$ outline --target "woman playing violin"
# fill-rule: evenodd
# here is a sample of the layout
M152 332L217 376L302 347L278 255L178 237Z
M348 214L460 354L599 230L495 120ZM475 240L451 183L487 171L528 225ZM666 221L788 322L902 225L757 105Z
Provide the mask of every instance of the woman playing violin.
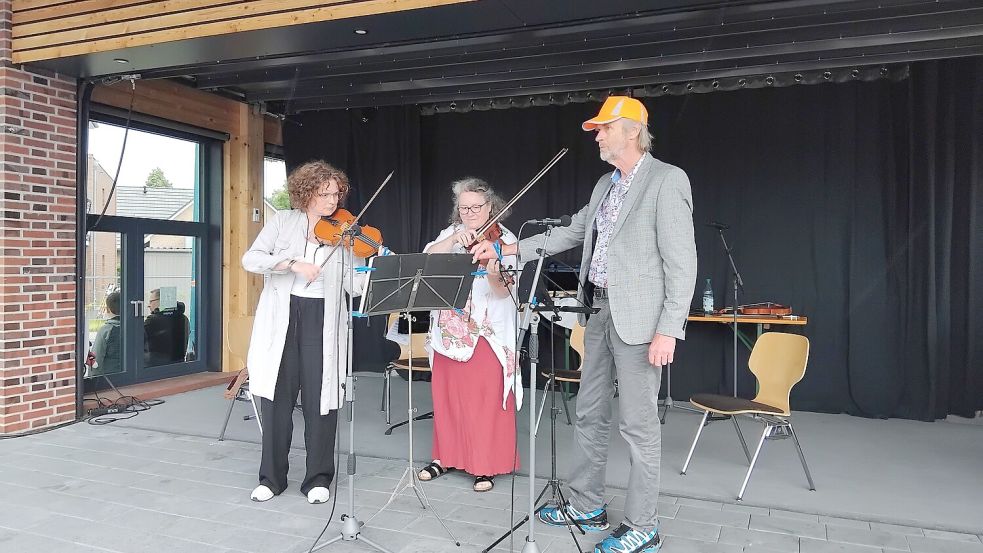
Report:
M480 492L492 489L494 476L511 472L517 465L515 426L515 402L522 403L521 379L515 378L516 305L510 285L502 273L502 264L516 266L514 255L500 260L490 260L487 265L487 275L475 277L467 306L462 310L432 311L430 335L434 421L432 462L418 473L421 480L432 480L455 468L475 476L473 489ZM493 217L503 210L504 203L486 182L476 178L467 178L453 183L454 204L449 225L423 251L427 253L466 253L466 248L482 238L476 234ZM501 241L506 244L516 243L516 236L500 225Z
M300 490L312 504L329 500L328 487L335 474L334 449L338 410L344 397L340 385L344 377L347 354L345 294L361 289L364 276L358 274L349 279L351 264L362 265L364 261L345 251L334 251L315 234L314 229L320 218L333 215L349 191L349 180L343 172L322 161L312 161L299 166L288 176L287 189L293 209L279 212L268 221L241 260L246 271L264 275L264 286L259 299L247 359L251 392L259 398L263 427L259 483L250 496L255 501L266 501L283 492L287 486L288 458L293 428L292 413L299 392L301 396L305 426L306 472Z

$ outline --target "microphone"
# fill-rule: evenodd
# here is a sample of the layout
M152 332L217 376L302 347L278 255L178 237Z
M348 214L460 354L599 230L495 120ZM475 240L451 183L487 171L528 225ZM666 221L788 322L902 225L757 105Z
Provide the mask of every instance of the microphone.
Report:
M527 224L550 226L559 226L564 227L570 225L572 220L569 215L564 215L559 218L554 218L534 219L526 221Z
M725 224L720 223L715 221L711 221L711 222L706 224L706 226L718 229L719 230L726 230L730 228L730 226Z

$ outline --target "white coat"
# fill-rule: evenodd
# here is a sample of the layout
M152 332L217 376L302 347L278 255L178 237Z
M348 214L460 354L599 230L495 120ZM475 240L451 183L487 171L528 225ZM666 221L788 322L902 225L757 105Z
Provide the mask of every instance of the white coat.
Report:
M289 320L290 293L294 283L295 274L289 270L277 271L272 269L286 259L303 259L308 221L305 212L296 209L279 212L266 224L242 259L244 270L264 275L264 285L256 309L254 323L247 358L251 393L273 401ZM320 415L325 415L341 406L344 396L341 388L347 369L347 306L340 293L340 286L350 293L354 288L356 296L363 287L365 273L355 273L353 287L349 284L348 251L336 251L321 271L325 296L323 339L324 360L321 395ZM354 262L356 266L364 265L364 260L356 257Z

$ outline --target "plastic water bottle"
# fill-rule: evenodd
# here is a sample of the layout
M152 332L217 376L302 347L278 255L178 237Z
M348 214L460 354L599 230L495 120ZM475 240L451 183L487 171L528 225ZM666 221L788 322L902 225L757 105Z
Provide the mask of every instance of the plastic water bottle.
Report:
M703 310L705 314L711 314L714 310L714 300L712 288L711 283L711 279L707 277L705 290L703 294L702 300Z

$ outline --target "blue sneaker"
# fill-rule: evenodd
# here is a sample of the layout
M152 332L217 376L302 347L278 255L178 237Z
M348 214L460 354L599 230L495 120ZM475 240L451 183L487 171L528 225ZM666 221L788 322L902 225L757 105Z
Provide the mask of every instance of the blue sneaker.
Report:
M661 547L661 540L657 529L647 533L636 530L623 523L609 536L595 546L594 553L656 553Z
M538 520L548 525L565 527L573 524L573 520L586 531L602 531L609 528L606 510L602 508L584 513L568 503L562 506L547 506L540 509L537 513Z

